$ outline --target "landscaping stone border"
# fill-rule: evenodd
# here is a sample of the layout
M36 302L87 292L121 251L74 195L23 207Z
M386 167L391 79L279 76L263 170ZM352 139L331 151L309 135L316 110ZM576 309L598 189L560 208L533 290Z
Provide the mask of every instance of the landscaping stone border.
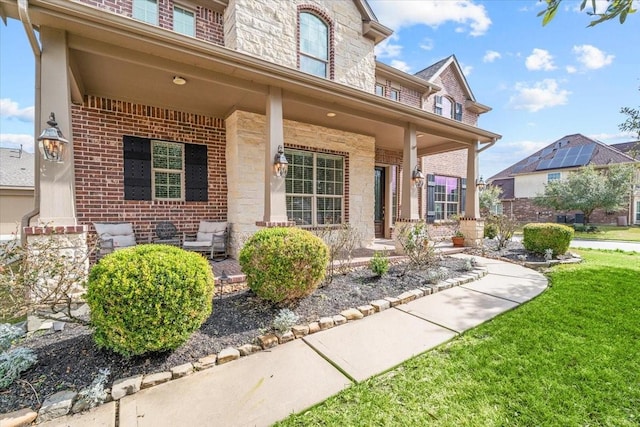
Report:
M431 294L480 279L488 274L488 268L477 264L473 269L459 277L445 280L433 285L428 285L404 292L399 295L376 300L356 308L348 308L335 315L323 317L307 324L295 325L288 332L281 334L266 334L258 336L255 344L245 344L237 348L229 347L222 350L217 354L213 354L200 358L196 362L182 364L167 371L129 377L114 380L104 403L118 400L123 397L154 386L187 376L199 371L230 362L257 352L269 349L320 331L346 324ZM31 407L5 414L0 414L0 424L4 427L20 427L30 425L35 418L37 423L74 413L72 409L76 393L70 390L63 390L55 395L65 395L65 405L55 404L55 411L43 407L38 411L37 420Z

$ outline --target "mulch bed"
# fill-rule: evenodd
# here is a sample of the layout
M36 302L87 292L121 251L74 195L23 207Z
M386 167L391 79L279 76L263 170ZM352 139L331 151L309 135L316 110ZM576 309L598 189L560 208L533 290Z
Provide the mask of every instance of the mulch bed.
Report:
M110 351L98 349L93 342L90 329L85 326L68 323L62 332L39 332L22 341L19 346L30 347L37 353L38 363L7 389L0 391L0 414L27 407L38 409L47 396L64 389L80 390L89 385L102 368L109 368L111 374L109 381L134 375L166 371L173 367L216 353L227 347L234 347L255 342L256 337L271 330L273 319L283 307L268 303L260 299L249 289L231 294L216 296L213 305L213 313L185 344L174 351L131 358L124 358ZM407 270L403 264L393 265L388 274L382 277L375 277L366 267L341 275L336 275L330 283L325 283L312 294L292 306L287 307L299 316L299 325L315 321L324 316L333 316L345 309L367 304L374 300L397 295L433 282L433 269L440 269L440 279L459 276L468 270L464 260L444 256L439 262L439 266L423 271ZM518 257L522 245L516 244L499 253L492 249L490 244L484 251L479 251L476 255Z

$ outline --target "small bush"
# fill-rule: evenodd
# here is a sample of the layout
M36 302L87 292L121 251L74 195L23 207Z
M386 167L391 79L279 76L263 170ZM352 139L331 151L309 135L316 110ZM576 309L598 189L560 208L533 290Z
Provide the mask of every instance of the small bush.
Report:
M280 310L276 316L273 321L273 328L278 332L282 334L287 332L298 322L299 316L289 309L285 308Z
M0 390L8 387L17 379L18 379L21 373L27 370L32 366L37 363L37 357L34 351L28 348L18 347L0 354Z
M491 223L487 222L485 225L484 230L484 237L490 239L494 239L498 234L498 230L496 224Z
M328 250L326 245L321 239L309 232L298 228L290 228L277 227L262 229L255 233L245 244L239 253L239 261L241 268L247 279L247 285L261 298L276 303L289 302L308 295L315 290L320 282L325 277L328 260Z
M389 268L389 260L386 255L376 251L373 256L370 260L369 264L369 268L374 274L378 276L382 276L388 272Z
M397 235L396 239L401 246L403 251L410 261L409 265L416 268L422 268L434 264L437 259L434 246L430 242L430 238L427 224L423 221L413 224L402 224L397 227Z
M553 256L557 256L566 253L574 234L573 229L565 225L552 223L532 223L524 226L523 233L523 246L529 251L544 255L547 251L548 249L552 250Z
M90 310L95 342L101 347L108 348L124 356L140 355L149 352L164 351L174 349L186 341L211 313L214 290L214 278L209 263L199 254L166 245L141 245L120 250L106 256L93 267L89 275L87 297Z
M512 217L503 214L501 215L490 215L486 220L485 231L487 227L494 228L496 233L494 237L497 237L497 248L500 249L505 248L507 244L512 238L518 226L518 222Z
M14 341L19 338L23 335L22 329L7 323L2 323L4 324L0 324L0 352L8 350L13 342Z

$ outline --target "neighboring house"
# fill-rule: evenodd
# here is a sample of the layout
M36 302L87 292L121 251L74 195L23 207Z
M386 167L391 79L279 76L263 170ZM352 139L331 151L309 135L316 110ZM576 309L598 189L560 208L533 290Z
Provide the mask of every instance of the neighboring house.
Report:
M465 189L461 179L477 180L477 152L493 144L501 135L477 127L478 115L490 109L476 102L453 56L413 76L375 61L374 46L393 33L378 21L366 1L298 0L120 0L39 1L30 10L28 2L0 0L0 12L38 29L41 46L32 31L26 31L36 55L42 83L36 99L37 127L44 126L50 111L55 112L59 127L72 144L64 163L43 162L40 184L40 217L73 233L92 231L92 221L132 221L137 233L150 235L158 221L172 221L180 231L195 232L200 220L229 221L235 243L259 228L282 225L316 228L349 222L361 235L363 245L377 236L389 236L395 220L414 222L438 208L422 206L430 187L415 187L412 178L417 167L457 179L455 190L445 182L442 192L446 200ZM459 201L455 209L473 221L478 218L476 186L466 186L466 203ZM287 178L276 177L273 160L282 145L289 165ZM450 171L433 166L429 156L451 154L459 166ZM445 213L453 212L454 207L441 206Z
M630 156L635 158L636 160L640 161L640 141L631 141L631 142L612 144L610 146L615 148L620 151Z
M0 240L6 240L12 238L15 233L19 232L22 215L34 209L34 154L26 152L22 149L0 148Z
M605 168L613 164L637 162L632 158L612 145L608 145L579 134L565 136L491 177L486 181L502 189L502 207L503 213L514 216L518 221L525 222L554 221L565 222L575 221L581 222L581 212L554 212L533 204L533 199L536 195L544 193L545 183L566 178L569 174L583 166L591 165L597 168ZM591 223L615 224L621 216L626 218L627 222L640 224L640 193L635 191L627 208L618 212L605 212L597 209L590 218Z

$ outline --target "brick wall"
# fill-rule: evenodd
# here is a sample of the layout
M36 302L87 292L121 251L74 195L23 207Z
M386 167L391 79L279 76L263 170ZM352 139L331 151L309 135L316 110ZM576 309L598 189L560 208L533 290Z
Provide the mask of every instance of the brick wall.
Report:
M518 221L523 223L534 222L556 222L558 215L565 215L569 218L573 218L580 211L555 211L551 209L538 206L533 203L533 199L527 198L518 198L513 200L503 201L503 213L507 215L513 215ZM595 224L616 224L618 215L627 217L628 213L627 209L609 214L599 208L590 216L590 223Z
M191 9L188 2L175 2L172 0L158 0L158 27L169 30L173 30L173 10L174 4L192 11L195 18L195 37L212 43L224 46L224 19L222 14L213 10L199 6L193 6ZM81 3L119 15L127 16L132 18L133 0L73 0L79 3Z
M454 66L451 65L441 73L436 79L434 83L443 89L434 94L430 95L426 102L425 101L424 109L428 111L434 111L435 101L435 95L449 98L453 102L461 103L463 106L462 122L473 126L477 126L479 114L468 111L464 106L468 96L465 91L464 86L454 71ZM449 112L442 112L447 117L449 117Z
M227 218L227 187L225 151L226 134L224 120L216 118L127 102L89 96L85 98L84 105L72 107L72 118L77 217L80 224L89 224L93 222L132 222L139 237L152 236L156 224L161 221L172 221L180 232L192 232L196 230L200 220L206 219L224 222ZM122 135L130 135L186 143L207 144L209 186L207 202L154 201L142 201L124 200L123 159Z
M455 151L427 156L423 157L423 173L458 177L466 177L467 173L467 150L465 149Z
M394 89L399 91L400 95L399 102L406 105L412 106L416 108L421 108L422 93L416 90L404 87L398 83L394 82L390 80L378 78L375 83L384 87L384 97L390 98L391 90Z

